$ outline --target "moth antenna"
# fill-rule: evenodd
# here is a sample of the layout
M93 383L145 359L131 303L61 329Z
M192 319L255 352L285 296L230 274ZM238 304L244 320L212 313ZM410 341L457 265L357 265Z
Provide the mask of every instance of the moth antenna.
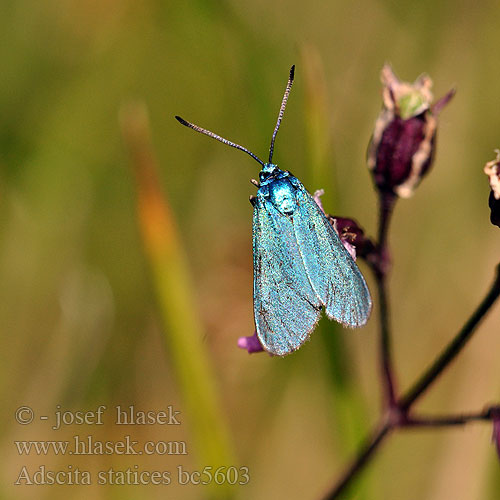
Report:
M188 122L179 116L174 116L181 124L198 132L208 136L217 140L227 145L240 150L248 154L259 163L264 167L264 162L261 160L253 153L246 148L233 142L226 139L210 131L200 127L192 123Z
M277 121L272 137L269 154L269 163L272 163L272 159L274 147L275 139L281 123L282 118L284 113L288 98L294 79L294 75L295 65L292 65L290 72L288 81L282 101Z

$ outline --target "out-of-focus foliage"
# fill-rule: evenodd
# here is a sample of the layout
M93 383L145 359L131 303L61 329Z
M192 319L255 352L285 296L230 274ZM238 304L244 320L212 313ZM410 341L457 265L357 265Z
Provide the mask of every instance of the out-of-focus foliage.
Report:
M300 178L309 190L325 189L325 211L356 218L370 234L375 231L375 196L365 162L365 150L381 104L379 71L387 60L402 79L412 81L424 71L431 75L437 97L456 84L458 94L441 116L435 167L412 199L398 202L391 235L394 265L391 277L395 355L401 387L407 387L461 325L489 285L500 248L500 233L489 223L488 188L482 169L500 143L500 67L498 63L500 5L492 1L395 2L387 0L290 2L74 0L64 2L25 0L0 4L0 282L1 498L71 498L134 499L171 498L198 499L207 493L202 486L121 486L23 487L13 485L22 466L66 469L69 464L93 471L138 466L145 471L200 467L190 414L171 345L162 341L168 336L138 224L135 179L120 128L119 111L131 100L141 99L148 109L161 186L178 229L177 243L188 261L193 318L201 318L202 339L225 423L235 450L234 465L250 467L250 484L235 490L238 498L316 498L338 474L375 418L379 408L375 318L361 331L344 331L325 319L304 348L283 360L237 350L237 337L252 334L251 206L246 199L256 191L247 181L257 175L257 164L241 153L186 130L172 118L176 113L244 145L265 158L290 64L297 64L295 83L275 149L274 161ZM409 433L395 437L370 466L358 497L372 499L496 499L500 484L495 452L490 443L491 429L478 423L461 430ZM500 317L496 307L465 352L420 405L431 412L473 410L498 397L500 385L498 324ZM20 439L68 439L80 432L98 439L185 440L188 456L19 456L13 442ZM15 408L28 404L40 415L52 415L56 409L91 410L102 404L109 408L104 426L53 430L38 418L28 427L15 424ZM182 426L113 426L113 406L130 406L157 411L172 405L181 411Z

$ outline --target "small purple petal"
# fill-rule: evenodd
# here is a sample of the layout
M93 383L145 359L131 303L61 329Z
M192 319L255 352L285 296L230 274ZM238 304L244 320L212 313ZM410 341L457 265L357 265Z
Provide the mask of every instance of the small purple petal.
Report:
M325 213L321 200L321 196L325 195L324 194L324 190L323 189L319 189L314 192L313 198L316 203L319 207L323 213Z
M259 352L263 352L264 349L259 340L257 336L256 331L252 336L240 337L237 344L239 348L247 350L249 354Z
M356 261L356 248L352 245L346 240L341 240L343 245L347 250L351 256L354 261Z

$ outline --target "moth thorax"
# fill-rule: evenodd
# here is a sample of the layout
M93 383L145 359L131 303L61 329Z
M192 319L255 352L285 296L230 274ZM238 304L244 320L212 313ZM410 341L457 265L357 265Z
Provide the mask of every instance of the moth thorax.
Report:
M288 179L278 179L269 184L269 191L270 199L274 206L283 214L292 214L297 206L296 202L295 189Z

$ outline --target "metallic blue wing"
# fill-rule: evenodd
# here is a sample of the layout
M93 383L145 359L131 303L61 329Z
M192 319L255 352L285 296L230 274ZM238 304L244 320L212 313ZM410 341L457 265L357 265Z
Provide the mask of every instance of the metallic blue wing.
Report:
M322 304L312 287L307 275L301 251L298 244L292 219L278 211L268 199L258 195L255 201L253 220L254 293L254 312L256 329L259 340L267 351L277 355L285 355L299 348L306 340L318 321Z
M298 179L290 176L290 180L296 188L296 201L299 208L293 212L293 220L295 235L311 285L323 305L328 316L347 326L358 327L366 323L370 315L372 303L369 291L365 281L359 269L349 253L342 244L338 235L317 204Z

